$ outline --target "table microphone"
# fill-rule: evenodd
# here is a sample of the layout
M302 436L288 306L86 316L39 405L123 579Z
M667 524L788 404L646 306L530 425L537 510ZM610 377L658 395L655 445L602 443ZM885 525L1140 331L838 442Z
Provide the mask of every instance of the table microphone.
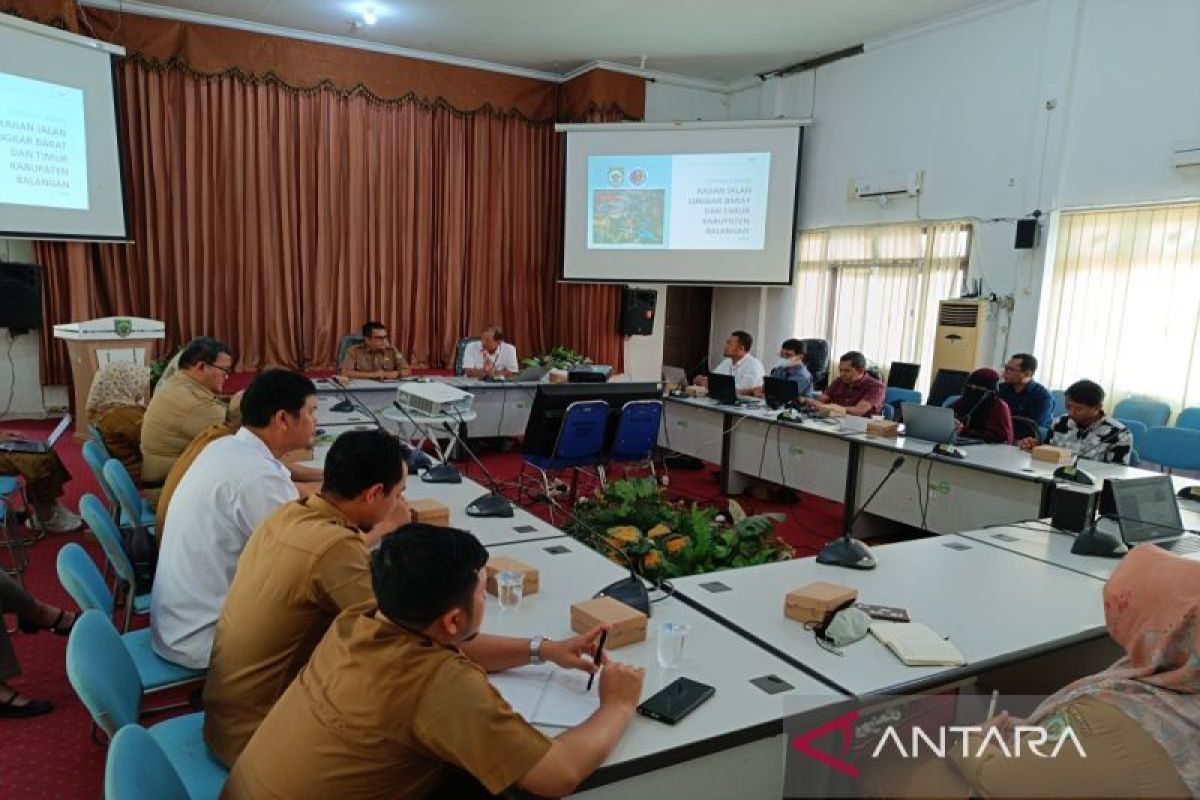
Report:
M1078 468L1078 463L1081 457L1076 453L1074 461L1071 465L1064 465L1059 467L1054 471L1053 476L1056 480L1060 480L1086 486L1095 486L1095 480L1090 474Z
M499 485L490 471L450 423L444 423L445 429L479 467L488 480L491 491L470 502L464 510L469 516L478 517L501 517L508 518L514 515L512 503L499 490ZM460 425L465 427L465 422L461 414L452 409L452 413L458 417Z
M399 401L393 400L393 406L403 414L419 433L438 448L442 463L427 467L421 477L423 482L432 483L462 483L462 476L457 469L446 461L445 454L441 452L436 440L427 427L419 423Z
M335 376L329 379L331 385L337 387L336 392L342 399L330 407L330 411L337 413L349 413L353 411L355 406L348 391Z
M892 476L902 467L906 460L903 456L897 456L888 472L865 502L861 505L848 522L843 535L827 544L816 557L817 563L864 570L874 569L877 563L868 546L851 536L854 525L859 517Z
M967 456L961 449L955 446L954 442L955 434L952 432L950 441L939 443L935 446L933 452L940 456L957 459L963 459ZM983 402L995 393L991 389L986 389L978 400L965 413L961 415L956 412L954 414L955 419L964 419L969 420L973 414L980 406Z

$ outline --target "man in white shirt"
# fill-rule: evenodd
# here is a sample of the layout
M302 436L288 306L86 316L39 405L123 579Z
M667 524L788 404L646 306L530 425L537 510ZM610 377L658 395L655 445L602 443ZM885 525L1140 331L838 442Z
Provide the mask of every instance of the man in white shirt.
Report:
M151 630L153 650L164 659L191 668L207 668L216 623L244 545L259 523L280 506L299 495L280 456L291 451L312 446L315 429L316 391L312 382L298 373L277 368L259 374L245 391L240 405L243 427L234 435L214 441L203 450L182 478L168 508L165 526L174 534L163 538L152 591Z
M724 359L711 373L716 374L729 375L734 377L735 387L739 395L754 396L764 383L765 370L763 364L755 357L749 354L754 339L748 332L739 330L734 332L725 340ZM695 385L707 387L707 376L698 376L695 381Z
M464 350L462 363L464 375L474 378L511 378L519 369L516 347L507 342L503 329L497 325L492 325L484 330L479 341L468 344Z

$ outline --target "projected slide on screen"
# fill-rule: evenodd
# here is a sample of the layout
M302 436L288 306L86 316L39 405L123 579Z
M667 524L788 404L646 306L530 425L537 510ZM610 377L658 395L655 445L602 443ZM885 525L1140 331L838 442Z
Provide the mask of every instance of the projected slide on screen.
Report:
M0 203L19 205L84 210L88 209L87 149L83 91L75 88L0 73Z
M587 157L588 188L587 249L662 250L763 250L765 238L771 154L767 152L657 155L596 155Z

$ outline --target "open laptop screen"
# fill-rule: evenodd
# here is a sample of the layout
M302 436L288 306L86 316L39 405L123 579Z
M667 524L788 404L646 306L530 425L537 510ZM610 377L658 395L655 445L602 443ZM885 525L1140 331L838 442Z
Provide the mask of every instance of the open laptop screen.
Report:
M1170 476L1162 476L1106 481L1111 491L1112 509L1118 518L1123 537L1128 545L1180 536L1183 525Z

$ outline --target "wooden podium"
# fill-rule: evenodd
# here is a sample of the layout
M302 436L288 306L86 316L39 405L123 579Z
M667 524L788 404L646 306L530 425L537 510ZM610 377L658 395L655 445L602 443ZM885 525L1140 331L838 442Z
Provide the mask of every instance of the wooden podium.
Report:
M72 377L75 414L75 440L81 442L89 438L88 430L87 399L94 376L101 367L113 361L130 361L147 365L157 349L157 341L165 337L164 322L134 317L110 317L99 319L55 325L54 336L67 342Z

